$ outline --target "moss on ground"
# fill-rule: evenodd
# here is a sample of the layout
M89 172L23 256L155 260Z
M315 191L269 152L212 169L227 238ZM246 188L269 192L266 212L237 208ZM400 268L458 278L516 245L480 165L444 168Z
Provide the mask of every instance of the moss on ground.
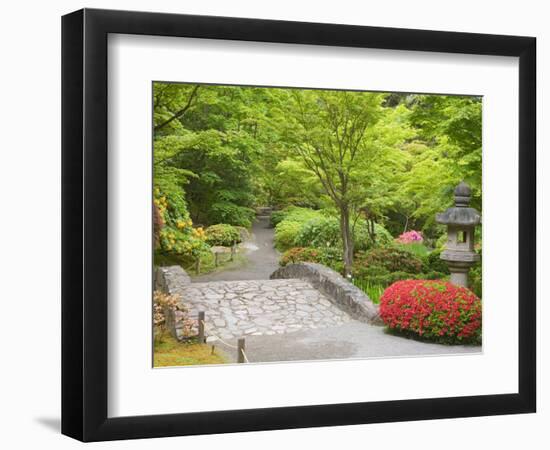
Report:
M200 273L199 275L203 275L230 269L245 265L247 261L246 257L238 251L234 256L234 260L230 262L230 254L224 254L219 257L219 264L217 268L215 265L214 257L211 253L207 253L201 256ZM194 260L190 258L177 255L170 255L155 253L154 258L154 266L166 266L179 265L192 277L197 276L195 270L196 264Z
M163 335L162 338L155 339L154 350L154 367L182 366L195 365L218 364L223 364L227 362L226 357L216 348L212 354L212 347L206 344L202 344L195 341L181 343L169 335Z

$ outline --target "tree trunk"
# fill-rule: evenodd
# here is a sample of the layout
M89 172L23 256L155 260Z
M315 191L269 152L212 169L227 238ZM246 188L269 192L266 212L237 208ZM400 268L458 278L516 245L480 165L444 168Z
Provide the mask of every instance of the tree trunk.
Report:
M376 245L376 236L375 221L372 219L367 219L367 226L368 232L372 242L373 246Z
M343 246L344 277L352 276L353 255L354 251L354 243L350 225L349 210L347 206L345 206L340 208L340 229L342 238Z

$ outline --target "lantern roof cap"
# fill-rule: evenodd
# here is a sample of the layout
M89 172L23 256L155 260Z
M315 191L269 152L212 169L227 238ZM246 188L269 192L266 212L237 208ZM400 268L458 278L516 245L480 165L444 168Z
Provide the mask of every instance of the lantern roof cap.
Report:
M445 212L436 214L436 221L441 224L449 225L468 226L474 226L481 223L481 214L474 208L468 207L471 199L471 189L468 184L463 181L456 186L454 192L455 206L447 209Z
M436 214L436 221L441 224L449 225L468 226L475 226L481 223L481 215L476 209L467 207L450 207L445 212Z

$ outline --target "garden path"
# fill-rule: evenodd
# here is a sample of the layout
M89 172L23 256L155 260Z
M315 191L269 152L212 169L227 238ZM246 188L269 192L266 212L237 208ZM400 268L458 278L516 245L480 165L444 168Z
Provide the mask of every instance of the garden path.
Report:
M245 250L244 255L246 259L245 263L236 267L223 268L218 271L193 277L192 281L200 283L214 281L247 280L267 280L269 277L278 267L279 254L274 247L274 229L270 227L270 219L268 215L257 216L251 230L251 239L242 244Z
M252 280L193 283L186 285L181 291L182 298L186 299L190 317L197 317L199 311L204 311L207 335L229 339L251 335L265 335L270 336L307 329L325 328L344 324L352 320L348 314L340 309L306 281L295 279L279 279L275 280Z
M251 363L268 362L317 360L394 357L463 355L481 353L481 346L445 345L411 339L387 333L384 327L372 325L352 320L341 325L317 329L308 329L300 330L294 333L286 333L272 336L256 335L246 337L246 353ZM218 348L224 351L230 362L237 363L237 353L232 349L227 349L220 345Z

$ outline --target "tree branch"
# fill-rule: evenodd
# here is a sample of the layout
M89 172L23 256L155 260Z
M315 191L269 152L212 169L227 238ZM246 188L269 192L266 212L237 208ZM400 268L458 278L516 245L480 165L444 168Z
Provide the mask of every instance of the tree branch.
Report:
M183 115L190 108L200 86L196 85L193 89L185 106L174 114L173 116L164 122L154 127L155 132L159 130L173 121L177 119Z

